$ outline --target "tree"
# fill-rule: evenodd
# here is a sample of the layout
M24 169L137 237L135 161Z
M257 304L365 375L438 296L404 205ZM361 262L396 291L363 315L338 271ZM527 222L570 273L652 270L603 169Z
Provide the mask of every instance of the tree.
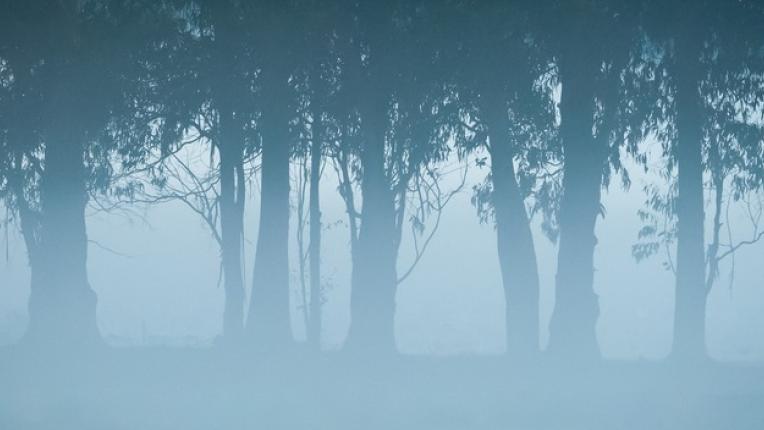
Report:
M513 356L527 358L538 352L539 332L539 283L535 249L529 216L525 202L536 185L536 174L545 168L554 156L554 110L550 84L549 59L544 58L540 40L534 36L530 27L530 9L522 2L502 4L495 3L463 2L453 11L460 17L470 17L460 34L464 48L452 59L458 77L460 97L466 105L453 121L472 122L465 125L474 135L472 139L464 139L461 144L467 152L485 148L490 158L490 174L485 185L477 188L473 200L484 217L493 216L497 232L498 253L505 293L507 351Z
M307 341L316 351L321 349L323 291L321 275L321 243L322 227L320 203L320 183L324 166L324 154L330 138L330 128L333 123L330 106L334 99L333 92L336 87L337 75L339 66L335 46L337 39L337 19L339 2L307 1L299 11L301 21L309 24L302 33L304 48L304 60L300 68L298 107L301 144L296 154L301 164L300 179L298 185L298 247L300 262L300 274ZM305 196L306 190L308 194L307 224L309 228L309 234L306 257L304 242ZM309 263L309 295L305 283L305 262Z
M345 346L348 350L388 353L395 350L394 323L396 290L400 280L396 266L410 187L425 175L429 164L444 160L448 153L447 142L450 128L439 121L443 101L440 97L443 82L432 78L433 40L428 13L432 12L426 3L389 2L385 3L363 1L346 11L338 28L343 28L338 45L341 55L342 71L336 112L341 135L334 155L340 180L340 191L346 203L350 226L352 255L351 326ZM359 211L356 207L358 199L354 198L353 176L359 181L362 207Z
M237 17L243 15L234 2L219 1L215 2L205 2L204 7L209 8L210 23L214 30L214 39L211 44L213 69L209 79L212 84L212 97L211 104L217 111L217 129L215 143L220 155L220 194L221 258L225 280L226 304L224 315L224 336L237 343L242 340L244 317L244 287L242 261L243 235L243 221L246 191L246 180L244 163L245 153L245 131L253 116L247 105L252 84L247 77L249 71L241 67L247 64L248 51L243 44L243 21Z
M289 314L289 272L288 266L289 200L290 191L289 170L292 141L290 134L290 125L294 117L294 89L290 83L296 69L294 51L299 38L291 30L291 14L298 5L293 1L263 1L258 3L252 12L254 33L253 43L259 55L259 85L262 110L258 121L262 152L260 225L257 242L253 276L253 284L247 326L251 336L259 346L269 348L281 348L291 343L291 332Z
M32 343L90 345L100 343L95 316L96 297L87 280L87 240L85 212L89 192L105 188L108 184L110 168L108 155L114 152L131 156L130 143L114 141L119 116L130 108L127 102L140 86L143 69L140 59L153 35L154 13L162 8L159 2L149 9L130 2L60 2L53 5L42 2L8 2L2 6L13 25L8 31L11 43L3 46L8 68L13 71L15 93L30 101L19 113L33 114L12 135L26 148L16 153L15 165L40 179L37 191L15 192L16 198L24 196L22 228L26 231L32 274L27 340ZM27 211L35 197L39 196L39 211ZM36 187L37 181L32 179L22 187Z
M557 355L575 360L588 360L599 355L595 329L599 311L598 299L593 289L594 273L594 252L597 242L595 231L596 220L602 214L601 191L609 176L609 154L624 140L612 123L617 111L617 102L611 98L619 93L622 71L628 64L629 55L637 35L635 21L639 14L639 2L624 2L575 1L556 3L556 31L551 34L550 42L555 49L557 66L561 88L559 132L564 160L561 200L559 210L559 245L556 281L555 309L550 324L550 337L549 350Z
M736 179L738 195L746 189L756 189L761 170L761 127L750 122L750 113L760 108L762 102L760 44L755 36L761 31L761 6L758 2L718 3L713 0L689 3L680 0L664 4L653 4L647 26L657 54L667 69L662 92L668 108L660 120L669 125L669 130L660 134L670 162L669 170L676 166L677 177L675 197L670 197L667 214L676 214L676 297L674 355L683 359L705 358L705 310L718 256L719 217L726 173L738 167L744 173ZM708 256L705 249L704 171L708 171L716 195L714 199L714 227ZM712 265L706 270L707 259Z

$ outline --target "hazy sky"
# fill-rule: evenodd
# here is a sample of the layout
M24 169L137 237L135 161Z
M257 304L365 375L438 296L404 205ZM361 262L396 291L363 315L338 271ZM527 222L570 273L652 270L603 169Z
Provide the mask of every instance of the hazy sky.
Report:
M179 202L150 207L144 218L97 214L87 219L90 239L89 271L91 284L99 296L98 315L101 332L113 342L123 344L170 342L178 344L208 344L221 330L223 287L218 285L219 267L218 248L201 220ZM398 348L405 353L500 353L504 347L504 303L493 226L480 224L470 200L473 185L487 172L472 167L468 183L445 210L439 232L413 275L398 287L396 329ZM641 187L649 178L636 176L628 193L615 183L604 196L607 217L598 221L595 288L600 298L599 340L604 356L612 358L659 358L667 354L670 348L674 290L673 275L662 268L663 254L637 264L630 253L640 225L637 212L645 200ZM724 264L721 276L712 293L708 310L708 344L712 357L745 360L764 357L764 243L741 250L737 255L734 288L729 288L729 264ZM349 321L349 298L350 260L347 231L343 207L336 190L336 179L331 169L326 169L323 185L323 222L332 226L323 232L323 277L328 288L324 316L324 346L331 348L342 344ZM10 343L23 329L28 293L28 273L25 250L17 232L10 231L8 259L0 263L0 343ZM552 310L556 248L542 235L536 221L535 235L541 281L542 346L547 342L546 326ZM257 193L251 193L246 214L246 278L250 282L258 214ZM300 339L303 333L296 264L292 265L293 332ZM404 231L399 268L401 272L413 258L411 243L406 241L408 229ZM733 228L741 235L750 235L749 222L734 210ZM295 245L290 248L295 261Z

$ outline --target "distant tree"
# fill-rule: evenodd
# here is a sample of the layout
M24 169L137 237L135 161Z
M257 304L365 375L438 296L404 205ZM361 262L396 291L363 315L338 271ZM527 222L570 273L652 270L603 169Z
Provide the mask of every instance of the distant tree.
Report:
M321 274L321 245L322 227L320 203L320 184L324 169L324 156L331 138L330 130L335 121L331 114L331 104L335 101L339 64L336 46L338 34L337 25L341 6L340 2L313 1L305 2L298 12L301 22L308 24L302 33L304 49L303 60L298 73L298 92L299 144L295 154L298 159L298 199L297 208L300 279L307 341L315 349L320 350L321 346L323 292ZM306 253L304 236L304 228L307 223L309 231ZM309 266L308 280L309 288L305 284L305 270L306 262ZM308 203L305 210L306 191Z
M244 290L242 266L244 200L247 182L253 170L245 167L256 155L258 148L254 142L255 105L250 101L254 96L254 71L250 70L252 52L248 47L242 12L235 1L220 1L190 0L169 3L164 13L168 18L154 39L152 55L143 59L146 71L141 90L131 100L135 110L120 120L120 133L115 139L137 142L139 137L125 130L138 130L137 122L149 124L148 129L141 131L152 136L133 151L133 163L119 170L111 187L109 201L99 202L99 209L111 210L133 204L154 204L178 200L202 218L221 250L221 271L225 294L222 339L227 344L241 343L243 339L244 315ZM193 159L189 154L198 157L207 152L208 162Z

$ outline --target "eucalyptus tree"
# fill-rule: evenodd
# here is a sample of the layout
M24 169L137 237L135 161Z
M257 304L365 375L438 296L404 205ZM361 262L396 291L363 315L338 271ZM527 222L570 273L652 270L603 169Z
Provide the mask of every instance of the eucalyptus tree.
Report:
M387 178L385 163L390 98L393 89L392 80L395 49L389 45L392 41L393 14L399 2L359 2L347 17L345 24L352 28L344 55L345 67L343 81L346 90L353 98L347 100L348 106L358 117L360 125L357 153L361 178L361 191L363 202L357 236L354 241L351 293L351 324L345 347L357 350L376 347L390 351L395 349L394 326L396 269L394 236L395 232L395 205L393 192Z
M669 196L652 200L654 209L662 210L665 216L676 219L675 228L669 228L666 237L673 241L674 234L677 246L676 268L676 292L673 354L685 358L705 357L706 300L718 268L720 215L725 185L729 180L734 198L761 187L762 167L762 141L761 122L754 119L762 110L762 45L764 11L759 1L726 2L709 0L698 2L677 0L670 2L651 2L644 24L660 71L660 104L665 108L654 124L668 160L668 172L676 175L676 184L669 183ZM706 251L705 232L704 186L707 182L714 191L713 205L714 211L712 237ZM642 236L649 238L652 234L647 230ZM647 250L643 247L636 252Z
M259 346L282 347L291 343L291 333L289 313L289 279L288 246L290 208L290 160L294 143L294 136L291 129L296 117L294 78L300 59L296 53L301 43L300 30L294 31L294 17L302 2L294 0L264 0L250 4L251 10L252 45L257 53L257 84L261 109L258 118L258 133L262 152L260 216L253 275L253 283L247 325L247 330Z
M147 169L154 183L159 184L159 199L163 201L179 198L204 218L220 246L225 302L223 314L223 340L229 344L243 341L244 316L243 221L248 174L244 164L258 151L254 136L256 112L254 81L256 73L252 50L248 43L248 10L239 2L233 0L215 1L198 0L176 3L174 11L179 22L160 44L163 57L157 57L151 65L154 79L150 86L154 90L143 103L156 116L158 132L163 134L157 164ZM199 172L199 166L182 165L180 172L176 169L178 158L173 154L189 143L209 145L210 159L209 172ZM181 183L184 191L174 192L168 188L173 181Z
M208 23L212 28L212 39L208 46L211 50L211 67L206 78L210 85L210 105L217 113L213 140L219 154L220 193L219 198L221 234L221 259L225 283L226 302L224 314L224 336L236 341L242 340L244 320L244 287L242 262L243 234L243 221L246 192L245 157L248 152L246 134L254 120L253 86L254 76L252 53L246 44L246 10L235 1L207 1L202 6L202 17L207 13Z
M411 185L422 179L423 170L446 157L449 128L439 122L437 113L442 103L440 82L432 78L433 34L427 16L432 10L428 2L382 2L362 1L354 4L342 14L339 47L342 67L336 113L342 132L337 160L341 179L340 191L346 203L351 227L352 272L351 301L351 324L345 346L348 350L390 352L395 351L394 324L396 291L399 283L409 270L399 277L397 270L398 255ZM351 177L354 173L360 183L362 208L357 210Z
M341 2L312 0L306 2L296 11L298 20L307 24L299 36L304 48L300 51L302 60L296 76L298 93L297 109L299 137L295 156L301 165L299 177L297 210L298 222L298 252L307 342L315 349L320 350L321 346L323 292L321 273L321 242L322 232L320 184L324 167L324 157L335 134L331 131L336 125L335 106L340 64L337 50L338 34L337 26L342 6ZM304 229L306 222L309 229L307 252L305 250ZM308 281L310 286L305 285L305 262L309 265ZM305 213L306 191L308 200L307 221Z
M40 209L39 184L41 169L41 146L39 131L40 94L33 86L30 73L36 50L27 43L28 34L23 33L26 21L17 21L20 11L13 12L10 2L4 2L2 6L3 14L0 33L0 155L0 199L6 212L5 228L12 224L18 224L26 247L29 267L37 267L39 239ZM25 13L30 19L32 10ZM33 274L38 272L32 268Z
M559 131L564 161L561 199L559 205L559 242L555 293L555 307L550 324L549 351L576 360L589 360L599 355L595 328L599 312L598 298L593 288L594 276L594 253L597 242L595 231L596 220L603 212L601 192L608 179L611 165L610 155L624 140L615 124L623 70L628 66L632 47L639 39L637 21L641 6L640 2L618 1L577 0L549 3L552 7L541 11L541 24L551 29L547 38L554 51L561 94L559 104L560 122Z
M16 115L29 115L28 120L19 124L11 139L26 147L15 161L17 167L30 167L35 180L28 180L23 187L35 190L15 193L16 203L22 195L39 198L37 215L32 222L22 221L22 229L32 226L35 245L29 249L32 273L27 340L36 343L87 345L98 343L99 336L96 321L96 296L89 284L87 274L87 239L85 213L89 193L107 187L111 170L109 155L116 152L124 155L127 163L132 153L131 143L115 139L121 118L131 112L130 96L139 91L144 66L139 60L155 34L157 12L163 5L124 1L4 2L4 15L14 24L9 31L11 43L3 46L2 58L8 58L15 94L31 102L11 108Z
M507 350L511 355L528 358L539 350L539 282L535 248L526 201L536 187L537 177L556 157L554 103L552 92L551 58L545 58L543 46L533 32L530 19L532 10L527 2L486 2L465 1L453 3L452 19L441 20L456 36L456 40L446 42L461 47L453 51L451 62L457 84L458 97L462 105L453 121L466 123L467 132L458 142L466 153L485 149L490 159L490 172L486 185L477 187L474 199L483 218L493 217L497 233L498 253L505 293Z

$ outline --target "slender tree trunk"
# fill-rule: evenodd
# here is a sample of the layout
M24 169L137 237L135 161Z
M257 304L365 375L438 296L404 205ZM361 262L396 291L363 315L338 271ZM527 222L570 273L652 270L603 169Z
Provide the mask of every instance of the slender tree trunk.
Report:
M497 234L498 254L505 294L506 310L506 340L508 354L518 358L530 358L538 352L539 337L539 281L535 249L529 220L522 195L515 175L513 147L509 137L509 120L501 99L484 107L490 138L491 176L493 187L493 201Z
M386 104L378 100L364 112L364 142L361 155L362 171L362 180L361 187L363 206L356 255L353 261L351 304L351 325L346 344L347 349L363 352L390 353L395 352L394 324L397 275L396 271L395 220L394 197L387 178L384 159L386 120Z
M242 258L244 201L245 197L245 182L243 168L243 155L244 147L243 122L235 107L240 106L241 88L237 88L237 83L242 84L235 71L236 56L231 50L236 46L237 32L231 25L236 19L235 4L229 0L222 0L215 3L211 12L211 19L214 24L216 48L214 54L219 79L216 83L214 103L218 112L219 119L216 145L220 156L220 197L219 201L221 236L221 259L224 281L225 300L223 318L223 340L229 344L237 343L242 339L244 324L244 288Z
M262 152L262 167L260 224L256 249L250 310L247 325L259 346L268 349L284 347L291 343L288 251L289 219L290 212L289 199L290 190L289 177L290 145L288 137L289 117L289 91L286 75L267 69L264 79L264 110L261 118L263 143Z
M33 262L33 270L29 308L29 325L27 337L30 342L56 346L74 345L79 347L101 343L96 321L96 295L89 286L87 274L87 253L88 241L86 232L85 211L87 200L84 163L83 137L78 133L71 132L62 126L59 131L49 138L45 147L45 163L41 181L41 200L40 241L36 263Z
M550 337L549 350L553 353L574 360L594 360L599 354L596 332L596 325L599 314L598 298L593 290L594 270L594 253L597 241L595 234L596 219L600 213L602 177L605 149L598 146L592 132L594 117L594 89L596 72L599 65L585 54L575 50L564 55L560 62L560 73L562 82L561 111L561 126L560 130L564 152L563 193L560 205L559 224L560 228L555 308L550 325Z
M240 126L234 118L232 110L224 108L220 110L220 129L218 146L220 155L220 185L221 253L224 280L225 300L223 323L223 336L228 341L237 341L241 339L244 321L244 292L241 254L243 233L243 218L245 189L243 169L243 139Z
M308 333L309 343L317 350L321 350L322 314L322 295L320 266L321 262L321 218L319 189L321 174L323 126L320 110L315 109L313 115L311 151L310 180L309 225L310 231L309 252L310 274L310 323Z
M676 152L678 169L678 195L676 204L678 224L674 352L674 356L701 357L705 356L705 316L707 292L704 281L705 262L704 257L704 214L703 199L702 126L703 122L699 87L698 70L700 66L698 58L695 54L699 52L691 41L683 44L678 44L679 53L676 94L677 124L678 139Z

